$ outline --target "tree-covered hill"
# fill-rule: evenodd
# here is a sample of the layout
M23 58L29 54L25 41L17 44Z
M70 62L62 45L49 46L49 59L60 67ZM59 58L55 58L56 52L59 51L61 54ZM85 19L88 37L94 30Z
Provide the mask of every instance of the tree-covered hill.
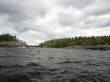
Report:
M13 36L7 33L8 34L4 34L0 35L0 42L9 41L13 41L17 42L18 40L16 36Z
M27 42L25 42L21 40L17 39L17 37L12 35L8 33L6 34L4 34L0 35L0 46L6 47L4 46L11 47L20 47L28 45L25 43Z
M39 44L39 47L44 47L55 48L68 47L82 46L92 46L105 45L110 45L110 36L98 36L84 37L80 37L82 36L79 37L69 38L55 39L47 41L43 43Z

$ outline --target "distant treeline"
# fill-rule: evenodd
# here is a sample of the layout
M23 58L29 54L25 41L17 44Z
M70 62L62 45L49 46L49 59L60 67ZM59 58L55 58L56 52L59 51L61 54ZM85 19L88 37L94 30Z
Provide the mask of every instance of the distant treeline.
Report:
M21 40L17 39L17 37L12 35L8 33L6 34L4 34L0 35L0 46L16 46L14 47L21 46L26 46L27 45L26 42L25 42Z
M91 46L104 45L110 45L110 36L98 36L84 37L80 37L82 36L79 37L69 38L55 39L47 41L43 43L39 44L39 47L44 47L55 48L68 47L82 46Z

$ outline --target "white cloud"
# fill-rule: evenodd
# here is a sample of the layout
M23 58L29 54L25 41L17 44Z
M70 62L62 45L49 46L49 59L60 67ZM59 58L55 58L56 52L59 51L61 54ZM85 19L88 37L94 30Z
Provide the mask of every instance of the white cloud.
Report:
M17 35L17 37L24 40L29 44L38 44L43 41L49 40L55 38L73 37L76 36L83 36L102 35L110 35L110 0L83 0L85 1L79 0L0 0L0 33L9 33Z
M58 22L65 26L71 25L75 24L73 23L76 22L82 19L83 17L83 12L80 10L72 8L74 7L65 8L61 7L59 10L58 15Z

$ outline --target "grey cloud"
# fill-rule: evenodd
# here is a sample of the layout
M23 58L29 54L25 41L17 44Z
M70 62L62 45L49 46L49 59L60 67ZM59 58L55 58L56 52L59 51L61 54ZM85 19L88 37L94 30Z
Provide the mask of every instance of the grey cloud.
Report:
M58 23L61 25L66 26L72 26L74 24L74 20L70 18L61 17L58 19Z
M22 8L20 5L20 3L14 2L11 0L12 1L6 0L1 0L0 3L0 14L6 14L10 16L10 19L9 20L13 21L22 20L27 16L23 13Z
M20 8L20 6L16 3L18 2L13 2L12 0L8 1L10 0L1 0L0 3L0 13L6 13L10 14L19 13L21 11Z
M110 14L110 6L109 5L103 6L98 6L97 4L97 7L93 7L93 9L91 8L90 10L89 7L87 11L84 11L87 13L85 14L89 16L90 15L98 16L106 14ZM101 4L100 3L100 5L101 5Z
M8 14L10 17L10 21L15 21L13 22L18 21L20 21L28 19L34 16L44 16L46 14L47 8L45 6L43 7L41 2L40 4L39 1L40 0L34 1L36 0L32 0L33 2L34 3L29 3L32 1L21 0L17 1L19 0L1 0L0 3L0 14ZM35 1L36 3L38 2L38 3L39 4L34 4Z
M86 28L90 27L88 28L102 28L109 27L110 25L110 21L109 23L110 19L110 15L103 15L99 16L90 16L86 18L82 21L84 21L84 27Z
M110 14L110 7L106 8L103 9L101 7L100 9L93 12L92 14L94 14L96 16L107 14Z
M103 0L96 0L96 2L94 4L90 5L88 5L88 6L84 8L83 12L85 12L85 16L91 16L89 15L94 16L99 16L107 14L110 14L110 7L109 3L110 5L110 0L105 0L107 1Z
M106 22L106 23L99 25L99 27L104 27L102 28L109 27L110 27L110 22Z
M94 0L60 0L60 4L66 7L70 7L71 6L75 8L81 9L85 7L94 3L96 1Z

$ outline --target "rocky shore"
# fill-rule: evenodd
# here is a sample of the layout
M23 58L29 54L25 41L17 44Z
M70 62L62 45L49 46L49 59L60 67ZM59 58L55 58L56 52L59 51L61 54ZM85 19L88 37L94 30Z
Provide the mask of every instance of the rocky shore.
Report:
M26 47L28 45L24 42L0 42L0 47Z
M64 47L68 49L69 48L74 48L81 49L85 49L98 50L106 50L110 49L110 45L98 45L94 46L76 46L72 47L74 46Z
M105 50L110 49L110 45L96 45L94 46L80 46L68 47L69 48L81 48L94 50Z
M105 50L110 49L110 45L99 45L95 46L89 46L83 47L86 49L99 50Z

